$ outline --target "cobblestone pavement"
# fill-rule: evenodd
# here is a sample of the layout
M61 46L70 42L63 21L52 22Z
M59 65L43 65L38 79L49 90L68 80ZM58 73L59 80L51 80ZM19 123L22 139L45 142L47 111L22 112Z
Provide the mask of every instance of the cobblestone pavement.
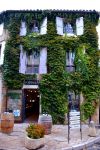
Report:
M88 135L89 127L87 125L83 125L82 128L82 139L81 141L80 130L78 129L73 129L70 134L70 140L68 144L68 134L67 136L68 130L68 126L66 125L53 125L52 132L53 133L49 135L45 135L45 146L39 149L40 150L67 150L69 147L69 150L100 150L100 140L99 142L100 134L100 129L97 129L97 136L95 137L89 137ZM24 145L25 132L25 128L29 125L26 123L23 123L19 124L15 124L14 127L13 132L10 134L5 134L0 132L0 150L27 150ZM87 149L86 147L82 148L81 147L82 144L83 146L85 142L87 145ZM96 138L97 139L95 143L93 142ZM79 145L79 148L76 147ZM91 143L90 145L87 143Z

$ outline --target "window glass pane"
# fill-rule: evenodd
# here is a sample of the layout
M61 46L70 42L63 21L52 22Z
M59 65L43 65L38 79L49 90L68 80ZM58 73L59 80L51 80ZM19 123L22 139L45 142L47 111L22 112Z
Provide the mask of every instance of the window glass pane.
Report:
M71 72L75 71L75 66L66 66L66 71Z
M36 48L36 51L35 49L33 53L30 54L32 55L27 56L26 70L26 74L30 74L39 73L39 67L40 57L40 53Z
M39 66L34 66L33 71L35 73L39 73Z
M75 53L74 51L67 51L66 54L66 71L70 72L75 71L75 67L74 63Z
M39 65L35 66L37 65L27 65L26 70L26 74L32 74L39 73Z
M79 106L80 108L79 103L79 95L77 95L73 92L70 92L69 90L68 95L69 109L71 111L79 111Z
M64 33L70 34L74 34L72 26L70 23L67 23L64 27Z
M37 21L35 20L31 23L30 28L31 32L39 33L39 26Z

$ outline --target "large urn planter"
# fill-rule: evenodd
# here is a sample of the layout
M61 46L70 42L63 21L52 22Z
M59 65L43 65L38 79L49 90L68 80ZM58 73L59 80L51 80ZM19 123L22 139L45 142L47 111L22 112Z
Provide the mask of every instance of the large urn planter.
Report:
M26 128L25 137L25 146L27 149L34 150L39 148L43 146L44 146L45 142L44 136L45 132L44 126L39 124L31 124Z
M43 146L44 146L45 142L44 138L35 139L29 138L26 134L25 139L25 147L28 149L34 149L34 150Z

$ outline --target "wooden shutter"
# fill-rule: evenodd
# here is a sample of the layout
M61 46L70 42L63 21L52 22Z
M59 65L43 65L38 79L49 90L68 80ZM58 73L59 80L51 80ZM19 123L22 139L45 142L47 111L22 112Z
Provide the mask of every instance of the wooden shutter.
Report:
M41 26L40 30L40 34L46 34L47 32L47 17L45 17Z
M47 72L47 64L46 66L47 60L47 48L42 48L40 51L40 59L39 70L39 74L46 74Z
M63 19L59 17L56 17L56 22L57 34L62 35L63 35Z
M1 44L1 54L0 61L0 65L2 65L4 61L4 54L5 46L6 42L4 40Z
M3 33L4 24L2 24L4 23L0 24L0 37Z
M79 35L83 35L84 30L84 26L83 17L79 17L81 18L76 19L76 34Z
M25 22L21 22L20 32L20 36L25 36L27 32L26 25L26 23Z
M26 63L27 59L26 52L23 51L23 48L21 44L20 46L20 57L19 70L20 73L25 74L26 68Z

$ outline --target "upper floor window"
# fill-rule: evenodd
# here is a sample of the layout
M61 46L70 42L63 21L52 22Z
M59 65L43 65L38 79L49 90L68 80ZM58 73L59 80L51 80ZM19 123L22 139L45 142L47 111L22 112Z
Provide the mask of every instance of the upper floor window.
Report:
M38 21L39 20L32 20L34 21L30 23L29 30L31 32L42 34L46 34L47 32L47 18L46 16L40 24ZM24 21L21 22L20 32L20 36L26 36L27 32L27 29L26 22Z
M74 34L72 26L70 23L68 23L64 25L64 33L70 34Z
M82 35L83 35L84 30L84 26L83 17L78 18L77 17L76 22L73 26L72 23L63 21L66 19L60 17L56 17L56 24L57 30L57 34L62 35L66 34L67 36Z
M66 54L66 71L70 72L75 71L75 67L74 63L75 53L74 51L67 51Z
M30 55L26 55L28 54L23 50L23 46L21 44L20 47L20 57L19 68L19 72L25 74L43 74L47 73L47 63L46 65L47 59L47 48L43 48L39 50L40 49L36 49L32 52L31 53Z
M33 20L33 21L30 25L30 31L35 33L39 33L39 24L37 20Z

